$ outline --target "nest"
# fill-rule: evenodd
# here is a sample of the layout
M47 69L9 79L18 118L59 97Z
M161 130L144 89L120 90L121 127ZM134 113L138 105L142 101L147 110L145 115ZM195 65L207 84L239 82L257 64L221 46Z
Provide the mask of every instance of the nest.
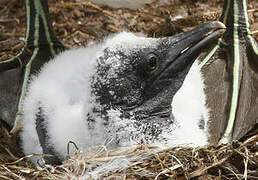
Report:
M110 150L107 150L105 146L96 147L84 153L78 151L72 155L60 166L45 165L35 166L26 160L19 147L19 138L11 137L8 132L10 130L4 123L0 125L0 179L76 179L80 178L85 179L105 178L118 179L258 179L257 164L258 137L257 133L241 142L235 142L229 145L212 146L199 148L181 147L169 147L163 144L141 145ZM220 17L223 1L221 0L214 0L205 2L199 1L173 1L172 3L164 4L154 3L138 10L120 9L114 9L87 2L82 2L63 0L58 0L49 2L51 17L53 21L53 26L58 37L67 47L75 47L84 45L91 41L95 41L103 38L110 33L114 33L126 30L138 33L143 33L153 37L159 37L172 35L189 29L207 21L216 20ZM3 0L0 3L0 61L5 60L16 55L20 51L24 45L23 37L25 36L25 22L26 16L23 1L9 0L11 1ZM258 12L257 7L257 1L249 1L249 6L253 33L257 39L258 37L257 29L258 25L258 19L254 14ZM42 155L33 154L29 156L44 156Z
M26 157L37 156L45 156L43 155L33 154L23 157L12 162L0 164L0 179L80 179L130 179L207 179L258 179L258 143L258 135L254 135L241 142L235 142L229 145L221 145L217 147L212 146L196 148L180 146L174 147L170 147L164 144L155 144L147 145L143 144L135 146L119 148L111 150L107 150L105 146L101 146L95 147L83 153L79 150L71 156L68 156L67 160L61 165L55 166L38 163L38 166L35 166L26 161Z

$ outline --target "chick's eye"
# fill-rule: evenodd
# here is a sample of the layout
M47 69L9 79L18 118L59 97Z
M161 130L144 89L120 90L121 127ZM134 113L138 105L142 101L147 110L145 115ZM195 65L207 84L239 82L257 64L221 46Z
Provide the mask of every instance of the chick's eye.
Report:
M152 71L156 69L157 65L157 59L158 59L156 55L154 54L150 54L148 57L148 62L147 60L148 66L149 71Z

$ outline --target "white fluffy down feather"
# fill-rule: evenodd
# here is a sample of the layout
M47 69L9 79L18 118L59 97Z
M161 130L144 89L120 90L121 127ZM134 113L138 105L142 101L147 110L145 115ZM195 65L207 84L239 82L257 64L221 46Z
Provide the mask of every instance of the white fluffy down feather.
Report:
M135 131L130 125L134 119L130 119L121 121L118 116L119 112L111 109L109 116L112 117L113 125L107 128L103 125L103 121L101 117L95 117L96 124L93 130L87 130L89 125L85 120L85 115L92 111L92 106L95 106L90 90L89 79L94 72L96 64L96 60L105 48L107 46L116 48L116 45L129 47L140 46L149 46L155 44L155 39L142 37L138 37L130 33L123 32L105 40L103 43L95 44L87 47L65 51L43 66L39 74L31 79L29 87L24 103L23 128L21 135L23 149L25 154L37 153L39 154L43 152L39 140L36 129L36 118L39 106L44 107L44 114L46 114L44 125L48 131L46 132L49 139L49 145L53 146L56 152L60 155L61 159L64 159L66 155L66 146L69 141L73 141L82 149L102 144L113 137L112 128L117 128L122 125L127 127L124 133L125 136L128 131ZM183 85L174 98L172 103L174 116L177 122L166 128L162 134L167 140L166 142L171 145L186 144L190 144L196 146L205 145L207 142L207 129L208 111L205 105L204 85L197 62L195 62L185 80ZM200 119L203 119L205 125L203 129L199 128ZM125 141L122 145L129 145L133 143ZM121 131L121 139L124 138Z

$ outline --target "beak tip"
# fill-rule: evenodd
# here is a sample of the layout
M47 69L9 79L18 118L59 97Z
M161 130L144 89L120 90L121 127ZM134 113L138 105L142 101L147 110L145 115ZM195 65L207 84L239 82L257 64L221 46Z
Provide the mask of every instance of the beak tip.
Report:
M222 22L218 21L213 21L212 24L214 27L214 28L219 29L226 29L226 27Z

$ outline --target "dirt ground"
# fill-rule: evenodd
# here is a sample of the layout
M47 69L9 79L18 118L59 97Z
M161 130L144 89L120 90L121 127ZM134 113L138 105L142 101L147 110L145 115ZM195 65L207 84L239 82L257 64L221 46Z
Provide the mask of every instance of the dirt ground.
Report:
M166 36L181 32L210 20L215 20L219 18L223 4L223 0L176 0L169 3L160 3L156 0L155 2L137 10L121 9L115 9L94 4L85 2L81 2L73 0L54 0L49 2L51 17L53 21L53 26L58 37L67 47L75 47L82 46L91 41L100 39L112 33L119 32L123 30L146 34L148 36L155 37ZM24 44L24 39L26 28L26 14L24 0L0 0L0 61L5 60L16 55L20 51ZM248 6L252 27L256 37L258 40L258 1L254 0L249 0Z

